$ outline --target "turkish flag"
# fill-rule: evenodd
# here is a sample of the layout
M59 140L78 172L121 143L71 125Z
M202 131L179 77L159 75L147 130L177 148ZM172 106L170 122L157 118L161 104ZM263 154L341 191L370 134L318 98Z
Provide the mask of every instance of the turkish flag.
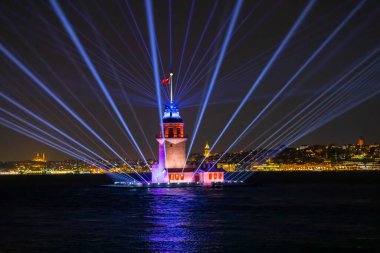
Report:
M164 79L160 82L164 85L166 85L170 84L170 80L168 77L167 79Z

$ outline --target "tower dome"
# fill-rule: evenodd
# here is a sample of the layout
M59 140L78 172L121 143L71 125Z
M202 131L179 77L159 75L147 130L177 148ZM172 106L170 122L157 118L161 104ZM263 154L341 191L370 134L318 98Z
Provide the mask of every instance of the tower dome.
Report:
M169 105L165 105L165 108L163 118L163 123L181 123L183 122L181 116L180 116L178 107L175 103L171 102Z

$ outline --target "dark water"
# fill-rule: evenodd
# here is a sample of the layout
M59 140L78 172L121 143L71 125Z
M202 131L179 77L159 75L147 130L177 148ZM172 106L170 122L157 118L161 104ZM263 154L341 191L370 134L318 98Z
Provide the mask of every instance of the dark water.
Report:
M108 182L106 176L26 176L0 177L0 252L224 252L380 252L380 173L257 173L252 177L249 187L214 189L209 188L165 189L141 189L135 190L104 188L96 186Z

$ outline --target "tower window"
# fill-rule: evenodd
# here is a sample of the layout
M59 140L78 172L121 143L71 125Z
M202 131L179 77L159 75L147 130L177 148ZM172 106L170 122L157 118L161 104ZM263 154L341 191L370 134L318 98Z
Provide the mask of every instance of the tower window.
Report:
M179 128L177 128L177 137L181 137L181 129Z
M174 134L173 129L174 128L169 128L168 131L169 129L168 134L169 136L167 137L172 138Z

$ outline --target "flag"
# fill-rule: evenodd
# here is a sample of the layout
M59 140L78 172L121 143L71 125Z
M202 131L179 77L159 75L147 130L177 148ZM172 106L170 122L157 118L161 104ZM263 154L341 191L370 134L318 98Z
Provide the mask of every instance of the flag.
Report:
M164 85L169 85L170 83L170 78L166 78L168 79L162 79L161 83Z

